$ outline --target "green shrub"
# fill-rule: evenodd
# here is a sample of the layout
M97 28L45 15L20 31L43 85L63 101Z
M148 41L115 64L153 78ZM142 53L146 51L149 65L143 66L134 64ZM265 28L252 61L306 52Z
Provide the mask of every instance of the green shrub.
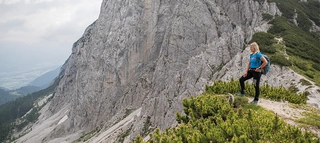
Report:
M320 129L320 115L319 113L309 112L303 112L303 115L306 117L297 120L297 122L308 125L314 126L318 129Z
M314 79L314 77L313 73L308 72L304 74L306 75L306 76L312 79Z
M300 79L301 84L304 85L312 85L310 82L304 79Z
M286 59L284 55L280 54L277 54L270 57L270 62L273 64L277 64L281 66L290 66L293 64L287 59Z
M281 86L276 88L274 87L270 87L269 85L265 84L260 87L260 92L261 92L260 96L263 97L271 99L277 101L289 101L290 103L301 104L305 104L307 100L307 94L305 93L299 93L299 94L291 92L292 91L288 90ZM240 89L239 81L237 80L231 79L231 81L230 82L220 81L215 81L213 86L206 86L206 93L213 94L226 94L230 93L232 94L239 93ZM249 96L254 97L255 93L255 89L253 85L246 82L246 96ZM303 82L305 81L300 81Z
M307 63L300 61L295 61L294 64L296 66L300 69L304 71L308 71L309 69Z
M319 71L320 71L320 64L318 63L313 63L312 66L313 68Z
M272 25L268 31L268 32L282 37L287 48L287 53L293 56L295 56L300 57L304 59L314 61L312 62L319 63L320 61L319 57L320 55L320 47L317 45L320 45L320 41L318 40L320 37L319 35L312 33L309 32L309 30L306 30L291 23L288 23L288 20L284 17L277 17L271 21L270 24L273 24ZM302 28L303 27L307 27L309 25L306 23L301 23Z
M298 25L302 30L309 31L309 30L312 26L312 23L309 19L307 15L302 12L298 12L297 20L298 24Z
M291 27L289 23L287 23L287 19L285 17L279 16L281 17L277 17L268 23L272 24L273 25L269 28L268 33L275 34L273 35L278 35L282 36L282 32L283 33L288 30L292 28Z
M293 93L296 93L300 90L294 85L292 85L287 89Z
M314 21L317 26L320 26L320 19L319 12L320 2L315 0L308 0L306 8L303 9L304 11L309 17L312 21Z
M234 108L238 108L242 107L248 103L248 98L242 97L235 97L235 99L233 105Z
M318 62L320 61L318 57L320 56L320 51L319 47L314 46L319 43L312 43L306 39L306 37L289 32L287 35L283 36L283 40L284 39L286 43L287 51L291 53L296 56L300 57L307 60L311 60L317 63Z
M265 54L266 53L271 54L275 54L277 51L275 47L276 46L264 46L260 48L260 51Z
M273 16L272 15L267 13L264 13L262 14L263 20L269 20L267 21L272 20Z
M297 12L298 14L298 18L299 20L299 15L301 15L301 13L305 15L310 19L315 22L316 25L320 26L320 19L319 12L320 2L316 0L309 0L305 2L301 2L300 0L267 0L270 2L275 2L282 13L282 15L288 19L292 19L295 13Z
M248 107L239 109L232 108L229 103L224 97L206 93L198 96L183 100L185 115L181 115L177 112L177 120L180 124L175 127L162 132L158 129L155 130L153 134L150 135L149 143L206 143L213 142L217 143L246 142L308 142L313 143L320 142L320 139L315 135L307 131L302 131L298 128L287 124L285 122L272 112L247 103ZM138 136L135 143L144 143L142 137Z
M289 0L267 0L270 2L276 2L277 6L282 13L283 16L289 19L292 19L294 17L295 11L295 7L293 7ZM296 2L298 1L295 0L291 0Z
M276 43L275 38L274 40L275 36L273 34L264 32L258 32L254 34L251 41L250 42L250 43L255 42L257 42L259 45L260 49L264 47L270 46L275 43Z

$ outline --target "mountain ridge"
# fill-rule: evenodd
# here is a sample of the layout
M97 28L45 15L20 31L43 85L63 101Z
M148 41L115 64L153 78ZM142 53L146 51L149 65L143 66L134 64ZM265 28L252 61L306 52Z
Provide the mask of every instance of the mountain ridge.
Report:
M0 96L2 96L0 101L0 105L10 101L14 100L19 97L22 97L28 94L47 88L54 80L54 78L56 78L60 71L60 66L59 68L47 72L41 75L32 81L27 85L14 90L3 88L3 91L1 91ZM0 90L2 90L2 87L0 87Z
M59 67L53 70L47 72L30 82L28 85L32 86L36 86L41 88L42 89L43 89L49 86L50 84L54 79L55 78L59 75L60 70L61 66L59 66Z
M206 84L212 84L214 80L224 79L228 80L229 77L241 75L247 63L248 48L247 43L251 40L253 33L261 31L267 31L271 25L261 17L264 12L273 16L282 15L274 3L260 2L249 0L241 0L236 2L231 0L199 1L121 1L111 1L103 0L101 7L101 12L98 19L86 29L82 37L73 45L72 52L68 60L63 66L59 78L60 82L56 89L51 102L45 108L41 122L45 123L45 119L57 117L65 120L59 124L52 123L48 132L37 137L28 138L23 141L39 140L44 142L57 141L72 141L84 134L97 131L102 132L111 128L116 123L123 120L132 111L141 110L140 114L134 117L123 128L122 132L125 130L129 133L125 140L127 142L131 141L139 134L145 136L155 128L165 129L175 125L175 113L182 111L181 100L185 98L198 95L203 92ZM272 78L263 82L274 85L289 84L291 79L304 89L308 89L299 83L299 76L288 68L273 65L271 73ZM122 133L114 132L109 137L117 137Z
M141 108L142 115L133 124L131 138L142 132L149 132L143 129L144 124L149 122L151 126L164 129L174 124L175 111L182 111L181 98L199 94L204 90L204 85L210 83L211 69L207 68L208 63L215 71L223 64L230 60L232 56L241 51L246 41L250 40L254 31L266 31L269 26L259 15L266 13L273 15L280 14L275 4L263 3L261 6L258 2L250 1L201 1L197 2L189 1L152 1L144 1L120 2L103 1L100 14L98 20L88 27L83 35L74 45L63 76L49 107L50 112L55 113L65 106L72 106L67 114L69 119L64 123L73 127L71 133L82 129L91 130L97 128L105 130L124 117L126 111Z

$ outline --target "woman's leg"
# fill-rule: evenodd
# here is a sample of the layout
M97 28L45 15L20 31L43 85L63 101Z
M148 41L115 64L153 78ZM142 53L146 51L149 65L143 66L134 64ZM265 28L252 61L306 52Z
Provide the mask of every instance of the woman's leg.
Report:
M253 76L252 72L254 71L248 71L248 73L246 77L242 76L239 80L241 89L240 93L243 94L245 94L244 90L245 92L245 81L253 77Z
M255 94L254 101L258 101L259 100L260 90L260 83L261 73L259 72L254 72L253 75L253 82L255 89Z

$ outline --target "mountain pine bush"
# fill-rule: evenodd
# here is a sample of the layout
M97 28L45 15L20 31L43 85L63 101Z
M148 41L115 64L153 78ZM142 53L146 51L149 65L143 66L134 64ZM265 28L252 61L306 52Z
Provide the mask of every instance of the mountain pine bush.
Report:
M211 143L242 142L246 143L255 142L280 142L284 143L301 142L319 143L320 139L315 135L307 131L302 131L298 128L288 124L272 112L255 105L246 103L239 108L235 108L234 104L229 103L224 93L236 92L238 83L233 80L230 82L216 81L214 86L207 86L207 92L204 93L198 96L183 100L184 114L177 113L177 117L176 119L179 124L178 126L162 132L157 128L151 136L147 143ZM299 102L303 103L304 99L304 95L295 94L285 90L284 88L274 88L266 86L262 92L267 92L266 96L274 98L278 100L281 99L288 99L292 102ZM143 138L140 136L136 138L135 143L144 143ZM274 93L284 94L286 95L280 96L275 96ZM238 100L244 98L235 98L235 104ZM290 98L285 98L283 96L288 96Z
M261 91L260 97L265 98L266 98L277 101L287 101L291 103L300 104L306 104L307 98L307 94L306 92L302 93L294 93L289 90L288 90L281 86L279 87L272 87L267 84L265 84L260 87L260 93ZM227 94L229 93L234 94L239 93L240 89L239 81L238 80L230 79L232 80L228 82L224 81L215 81L213 86L206 86L206 92L210 93L221 94ZM255 93L255 89L253 85L247 82L246 83L246 96L254 97Z

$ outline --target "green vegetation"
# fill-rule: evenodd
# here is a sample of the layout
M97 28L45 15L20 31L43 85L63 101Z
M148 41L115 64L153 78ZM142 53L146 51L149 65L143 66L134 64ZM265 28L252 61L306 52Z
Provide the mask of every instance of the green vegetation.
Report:
M86 142L87 141L95 135L99 130L97 128L89 132L82 135L81 137L71 143L83 142Z
M269 14L265 13L262 14L263 20L268 20L266 21L271 20L272 20L273 16Z
M292 62L286 58L283 54L277 53L278 54L274 54L271 58L270 60L272 64L277 64L281 66L291 66L292 64Z
M187 99L183 101L185 115L177 114L177 120L180 124L178 127L170 129L162 133L157 129L151 137L150 142L246 142L320 142L318 138L308 132L302 132L297 128L286 125L283 120L279 119L276 115L257 106L249 104L246 98L240 98L236 97L234 102L231 106L223 96L229 93L237 93L240 87L237 81L232 80L229 82L216 81L214 86L206 86L207 91L201 95L195 98ZM250 43L254 41L258 43L262 52L270 57L271 63L289 67L319 85L320 85L320 37L319 33L309 32L313 22L320 27L320 17L319 12L320 2L316 0L308 0L306 3L299 0L268 0L268 2L275 2L282 13L281 16L273 16L267 13L262 14L263 19L272 24L271 28L266 32L259 32L254 35ZM56 83L48 88L17 99L0 106L0 142L5 142L12 133L12 128L21 129L33 122L39 117L38 111L41 107L32 108L34 103L39 97L53 93L55 87L59 80L56 80ZM287 90L282 87L276 88L265 85L261 87L261 97L279 101L286 101L300 105L306 103L308 93L296 94L297 88L294 84ZM302 124L314 127L319 128L319 112L305 112L305 117L297 121ZM246 89L247 96L253 97L254 93L254 87L250 84L246 84ZM149 115L143 129L143 136L150 132L149 127L151 123ZM86 140L92 136L97 131L93 131L84 135L80 140ZM22 118L20 123L16 124L16 119L20 118L27 113L31 109L30 113ZM299 81L304 85L312 85L309 81L305 80ZM121 140L127 136L127 131L121 135ZM143 142L141 136L135 142ZM222 66L218 67L212 67L212 69L219 70ZM130 114L131 110L127 110L125 117ZM261 3L265 0L254 0ZM282 43L275 39L283 39ZM4 94L7 91L1 90Z
M123 143L126 137L129 136L130 132L132 129L133 124L130 128L121 134L120 135L118 138L118 142L121 143Z
M260 50L264 52L264 53L268 53L272 54L276 52L276 49L272 45L276 43L275 36L272 34L264 32L258 32L256 33L255 33L250 42L250 43L255 41L256 42L259 44Z
M39 115L38 111L43 107L37 107L33 108L34 106L35 101L39 99L39 98L50 94L51 93L53 93L54 89L59 81L60 80L55 80L55 83L50 86L47 88L27 95L23 97L18 98L13 101L8 102L0 106L0 142L4 142L10 139L7 137L10 137L12 133L12 129L16 128L16 129L20 130L29 124L35 122L39 116ZM19 123L14 122L20 118L21 118ZM30 109L31 111L25 116L24 116Z
M301 79L300 81L302 85L312 85L310 82L304 79Z
M230 93L237 93L240 89L238 82L232 79L230 82L216 81L214 86L206 86L207 91L195 98L187 99L183 100L184 111L184 115L177 114L177 120L179 124L176 128L168 129L162 134L158 128L151 136L149 142L217 142L320 142L319 138L309 132L303 132L297 128L287 124L276 115L259 107L254 105L246 104L247 101L242 98L235 98L235 102L231 105L221 96ZM269 0L269 2L275 2L279 8L283 15L274 17L268 14L263 14L263 19L268 21L273 26L266 32L259 32L254 34L250 43L254 41L260 45L260 50L269 56L272 64L277 64L281 66L287 66L320 85L320 58L320 40L320 35L309 31L312 25L311 19L316 25L320 26L320 20L319 9L320 5L319 1L311 0L304 2L297 0ZM265 85L261 87L261 97L279 101L286 101L297 104L306 104L308 93L296 94L297 89L293 84L289 90L282 87L276 88ZM307 126L315 127L319 129L320 125L318 112L306 112L304 118L298 120L298 122ZM246 95L254 97L254 88L251 84L246 84ZM302 84L307 85L312 85L307 80L301 80ZM135 142L139 143L143 142L142 137L137 137ZM277 41L276 39L283 39L283 41Z
M303 113L305 117L301 119L300 119L296 122L299 122L303 124L306 124L307 126L311 126L309 125L316 127L318 129L320 129L320 113L306 112Z
M287 89L294 93L296 93L300 90L294 85L292 85Z
M266 98L277 101L287 101L291 103L300 104L306 104L307 98L308 93L300 93L298 94L289 90L288 90L281 86L277 88L276 87L272 87L266 84L260 87L260 91L261 91L260 97L265 98ZM216 81L214 86L206 86L206 89L207 93L214 94L212 93L221 94L226 94L230 93L234 94L239 92L240 86L238 81L233 79L232 78L230 82L220 81ZM254 97L255 93L255 90L253 85L246 82L246 96L253 97Z
M150 122L151 117L149 116L147 116L147 120L145 124L144 123L143 131L142 135L147 135L150 131L149 127L151 126L151 120Z
M309 29L308 24L310 24L310 20L314 21L316 25L320 26L320 22L319 9L320 5L319 1L315 0L309 0L306 2L302 2L299 0L268 0L268 2L275 2L285 18L292 20L296 12L298 14L298 18L297 21L301 27L306 27L307 29L306 28L307 32Z
M292 104L293 106L293 108L297 108L306 111L301 114L305 117L300 118L295 121L301 124L298 126L305 128L320 129L320 110L319 108L315 108L310 105L305 105L299 106Z
M155 130L153 134L150 135L149 143L183 143L187 142L192 143L207 142L205 143L214 142L218 143L235 142L281 142L285 143L298 142L306 142L315 143L320 142L320 138L310 132L302 130L294 126L288 124L272 112L253 104L249 104L246 100L242 100L247 97L236 97L234 103L230 104L224 93L232 93L235 89L234 87L235 81L228 82L216 81L213 86L207 86L207 91L199 96L183 100L184 114L177 113L177 117L176 119L179 125L175 127L162 132L158 129ZM319 128L319 113L317 114L308 114L308 116L313 118L306 120L301 119L300 123L305 123L309 126L314 126ZM289 100L296 101L296 98L300 99L302 95L292 94ZM271 93L275 90L281 91L286 89L280 88L278 89L274 88L270 88L263 92ZM143 138L139 136L135 139L135 143L144 143ZM290 91L283 91L283 93L290 93ZM240 104L240 106L235 106L235 104Z
M317 57L320 57L320 33L309 32L312 25L311 19L316 25L320 26L320 19L319 10L320 2L315 0L310 0L306 2L302 2L298 0L267 0L270 2L275 2L283 14L272 18L267 14L263 14L264 19L268 20L272 25L268 32L259 32L254 34L250 43L254 41L258 43L261 51L269 56L272 64L277 64L281 66L288 66L296 72L302 75L316 83L318 85L320 85L320 59ZM284 42L278 42L274 40L276 38L282 38ZM293 19L296 19L297 25L296 24ZM298 16L295 18L294 16Z
M0 90L0 94L1 96L0 101L0 105L7 102L8 101L14 100L16 97L11 95L10 94L8 91L1 89Z
M0 89L0 93L1 97L0 100L0 105L1 105L9 101L12 101L20 97L22 97L26 95L40 90L40 88L35 86L25 86L18 89L14 90L8 90Z
M255 33L250 43L254 41L258 43L261 51L269 56L272 64L277 64L281 66L287 66L291 68L295 71L309 79L313 81L318 85L320 85L320 59L317 57L320 57L320 33L309 32L312 25L311 19L317 26L320 26L320 17L319 12L320 2L315 0L309 0L306 2L302 2L299 0L268 0L268 2L275 2L282 13L282 16L276 16L272 18L267 14L263 14L263 19L269 21L270 24L272 24L271 28L266 32L261 32ZM282 38L283 42L278 43L278 42L274 40L276 38Z

